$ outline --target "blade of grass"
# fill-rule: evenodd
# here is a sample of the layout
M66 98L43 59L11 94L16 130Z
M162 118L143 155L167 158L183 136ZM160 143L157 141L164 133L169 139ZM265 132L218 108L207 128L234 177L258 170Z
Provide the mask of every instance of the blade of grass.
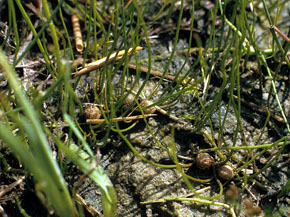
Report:
M88 175L96 184L100 186L101 189L104 215L109 217L114 216L117 206L117 199L115 191L113 186L110 180L101 166L97 165L97 161L94 156L92 151L85 140L81 133L76 127L68 114L64 114L64 118L69 125L69 126L77 136L83 144L87 152L82 151L82 149L76 145L72 144L68 147L63 144L62 142L55 140L62 151L64 151L67 157L69 157L85 174L88 173Z
M49 25L51 32L51 36L53 41L54 47L54 51L56 58L57 66L61 65L60 64L60 50L59 46L58 39L55 27L52 19L49 23ZM46 14L46 18L48 19L52 16L51 15L48 5L47 0L42 0L42 2L45 14Z
M36 161L30 162L20 151L25 150L14 149L18 152L14 153L22 156L23 163L33 172L37 183L35 187L40 186L40 188L46 195L49 201L54 208L56 213L61 216L75 216L74 207L63 177L57 163L53 158L51 150L45 135L37 113L32 105L27 98L19 82L15 73L12 69L2 51L0 51L1 64L5 75L8 79L10 87L14 90L15 95L20 106L22 105L25 116L25 123L20 121L20 125L33 141L31 143L31 150L25 152L25 153L30 152L27 156ZM5 130L2 125L3 132L1 137L8 141L10 146L15 148L12 143L15 141L9 140L5 136L8 130L8 129ZM30 128L24 127L29 122ZM39 169L35 169L36 164ZM33 162L35 166L31 166ZM6 135L13 135L11 133Z
M20 44L20 42L18 30L16 19L16 17L14 3L12 0L9 0L8 3L9 8L9 12L11 13L13 21L12 20L13 26L13 28L15 36L15 40L16 48L15 50L14 63L17 57L17 54L19 50Z

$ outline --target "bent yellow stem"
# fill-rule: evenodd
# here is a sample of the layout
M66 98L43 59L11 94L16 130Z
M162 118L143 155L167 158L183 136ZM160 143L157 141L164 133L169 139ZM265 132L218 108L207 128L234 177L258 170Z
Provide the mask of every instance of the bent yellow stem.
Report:
M116 122L125 121L129 121L139 119L143 119L145 116L145 118L149 117L156 116L156 114L145 114L144 116L142 115L133 116L127 117L123 117L113 118L109 121ZM106 119L88 119L87 118L86 123L93 124L97 124L102 123L106 121Z
M122 50L118 52L115 52L108 57L104 57L96 61L92 62L88 64L82 69L74 74L76 75L74 76L79 76L87 73L91 71L95 70L104 66L106 62L109 63L111 63L114 59L119 60L123 57L126 51L124 50ZM133 48L130 48L127 53L129 55L133 54ZM142 50L142 47L139 47L139 46L135 48L135 52Z

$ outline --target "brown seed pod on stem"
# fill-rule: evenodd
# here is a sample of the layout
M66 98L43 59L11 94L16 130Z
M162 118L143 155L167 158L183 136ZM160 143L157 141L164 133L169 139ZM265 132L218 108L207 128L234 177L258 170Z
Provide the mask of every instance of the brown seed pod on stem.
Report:
M99 108L95 105L91 105L93 104L89 105L85 108L84 113L87 119L99 119L101 116L101 112Z
M196 160L196 164L198 168L203 170L208 169L214 165L214 160L212 156L207 153L199 153L197 156Z
M234 174L233 168L229 165L227 164L225 164L221 166L218 169L218 173L219 177L225 180L229 180L233 178Z

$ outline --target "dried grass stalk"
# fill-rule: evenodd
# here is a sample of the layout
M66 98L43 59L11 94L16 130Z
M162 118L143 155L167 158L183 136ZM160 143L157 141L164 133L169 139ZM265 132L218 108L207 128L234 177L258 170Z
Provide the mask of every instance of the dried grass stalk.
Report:
M113 61L114 59L118 60L122 58L124 56L125 52L125 50L120 50L122 51L112 53L108 58L108 61L106 56L96 61L90 63L85 66L86 67L82 69L76 73L74 74L77 76L83 75L84 74L102 67L104 65L105 65L107 59L107 63L109 63ZM127 55L132 55L132 50L134 49L130 48L127 53ZM136 47L135 52L137 52L142 49L142 47L138 47L140 46Z
M156 114L145 114L144 116L142 115L133 116L125 117L120 117L111 119L112 122L129 121L133 120L142 119L145 117L145 118L149 117L156 116ZM87 118L86 123L93 124L97 124L101 123L105 121L105 119L88 119Z

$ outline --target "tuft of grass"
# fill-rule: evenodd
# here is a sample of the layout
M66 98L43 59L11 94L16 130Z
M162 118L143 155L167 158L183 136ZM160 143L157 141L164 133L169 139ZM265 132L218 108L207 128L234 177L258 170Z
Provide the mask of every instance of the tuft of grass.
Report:
M8 121L5 123L0 123L0 137L13 151L15 155L21 159L21 161L32 174L35 182L36 193L41 201L48 207L52 206L57 214L60 216L76 216L75 209L69 192L61 172L57 163L53 157L51 149L48 142L37 112L34 110L33 105L29 101L20 84L14 70L10 66L2 50L0 52L1 66L3 67L3 71L9 82L10 88L14 91L18 106L23 107L24 114L17 115L14 119L15 124L11 125ZM14 134L12 129L19 129L19 133Z

